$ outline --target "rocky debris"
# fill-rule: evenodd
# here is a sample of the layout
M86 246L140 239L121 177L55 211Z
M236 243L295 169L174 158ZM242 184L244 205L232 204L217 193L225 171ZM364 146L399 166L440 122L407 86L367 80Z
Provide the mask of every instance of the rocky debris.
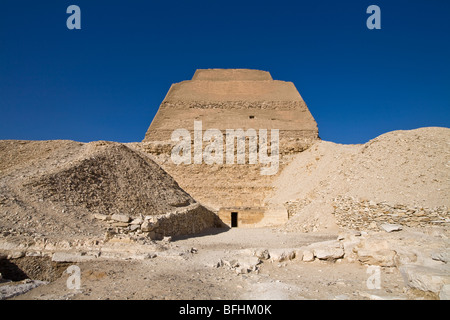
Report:
M142 233L155 231L150 237L157 239L162 236L197 233L207 228L216 227L218 223L214 213L199 205L192 197L179 187L178 183L146 155L119 143L100 141L87 144L68 141L0 141L0 221L0 235L9 238L32 239L39 237L56 239L89 238L100 236L104 231L105 225L115 234ZM159 229L157 224L145 225L144 217L154 217L159 222L163 222ZM178 213L183 217L175 217Z
M334 261L343 257L344 255L344 251L340 242L336 240L337 241L333 240L332 241L328 241L316 243L309 246L308 248L312 249L314 255L317 259L322 260Z
M88 255L80 253L60 252L55 252L52 256L52 261L61 263L65 262L74 263L78 263L93 260L97 258L98 258L98 256L92 255Z
M132 225L136 225L140 226L144 222L142 218L140 217L133 219L130 224Z
M314 252L310 250L306 250L302 251L302 261L306 262L310 262L314 261Z
M253 255L262 260L268 260L270 258L270 254L268 249L256 249L253 254Z
M112 220L128 224L129 221L131 220L129 216L122 214L114 214L111 216L111 220Z
M330 241L326 241L314 243L310 245L305 248L301 248L297 250L300 259L300 256L303 261L307 262L312 261L316 258L320 260L334 261L343 257L344 255L344 251L340 242L336 240L332 240Z
M365 230L378 231L383 230L387 232L402 230L402 226L413 227L425 227L431 225L450 226L450 212L446 206L431 208L414 206L410 206L399 204L393 205L383 202L377 202L366 200L361 200L354 197L343 197L341 196L334 199L334 215L339 226L343 228L358 230Z
M420 265L402 265L399 269L405 282L408 286L425 292L431 292L440 295L441 289L448 290L448 287L443 287L450 285L450 267L431 267ZM444 291L442 295L445 297L448 292Z
M21 295L39 286L48 284L49 283L45 281L35 280L26 280L22 283L17 283L9 285L4 285L0 286L0 300L4 300L16 296Z
M340 228L369 231L380 231L379 226L384 223L398 224L404 227L421 227L433 225L449 227L450 190L448 182L450 178L448 144L450 133L450 128L429 127L406 131L402 130L386 133L362 145L343 145L319 140L307 150L296 155L273 182L274 190L264 201L271 205L285 205L290 218L283 229L287 231L300 232L328 232Z
M440 300L450 300L450 286L449 284L445 284L441 289L439 296Z
M387 232L399 231L402 230L402 226L397 224L391 224L383 223L385 224L381 224L380 227L381 229Z
M372 265L376 265L386 267L392 267L396 265L394 260L396 253L394 250L392 250L387 240L369 239L365 239L365 241L361 241L352 251L356 253L358 261L364 264Z
M285 207L288 214L288 218L290 219L291 218L297 213L302 211L306 206L312 202L312 200L307 198L302 199L296 200L294 201L292 200L285 203L284 202L284 207Z
M23 253L21 257L50 257L51 262L60 263L78 263L97 260L141 260L154 258L158 255L175 257L179 257L182 252L175 246L171 246L170 242L158 242L150 241L146 238L142 240L134 240L130 238L125 238L115 237L108 241L94 240L82 240L51 242L44 241L24 244L13 243L0 240L0 255L8 259L12 259L12 253L19 251ZM191 247L190 252L194 253L198 250Z
M273 262L281 262L285 261L292 260L296 257L296 253L294 249L271 249L270 252L270 261Z
M157 254L155 253L145 253L143 254L134 254L128 257L130 258L127 259L136 260L145 260L152 259L157 257Z
M434 260L443 262L447 264L450 260L450 249L445 250L447 251L432 252L431 254L431 258Z
M239 254L234 256L222 258L219 262L216 263L212 266L219 267L224 266L231 270L232 270L238 274L245 274L250 272L254 272L258 270L258 266L262 261L258 258L254 256L239 255Z
M93 218L104 221L111 219L110 218L108 215L98 214L94 214L93 216L95 217Z
M376 265L385 268L390 268L394 267L399 270L404 280L405 286L425 292L431 292L437 299L446 284L450 284L450 266L447 264L449 252L448 248L450 244L448 240L447 232L440 227L431 227L431 230L424 229L420 232L416 232L386 233L385 231L368 234L364 234L357 235L353 232L341 234L338 238L344 247L345 257L348 261L358 261L363 264L370 265ZM443 234L438 230L444 230ZM445 292L441 295L445 296Z
M446 296L448 288L443 286L450 284L450 268L447 264L449 251L448 233L442 228L438 230L433 228L425 232L413 232L409 231L397 232L368 232L350 230L340 233L336 240L316 242L304 247L294 249L290 248L265 249L265 248L241 250L229 258L224 258L219 262L214 264L215 268L224 266L235 271L240 274L246 272L250 269L242 263L241 256L257 258L260 264L264 261L279 262L278 266L284 266L291 261L305 262L320 261L327 262L345 261L358 263L369 266L377 266L391 274L396 268L400 271L406 287L430 293L436 298ZM369 299L387 299L387 297L377 295Z

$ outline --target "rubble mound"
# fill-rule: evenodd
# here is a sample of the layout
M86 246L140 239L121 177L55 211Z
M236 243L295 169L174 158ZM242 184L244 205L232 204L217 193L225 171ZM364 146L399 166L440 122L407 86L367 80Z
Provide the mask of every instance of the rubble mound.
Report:
M121 215L133 218L164 215L182 208L192 208L197 202L177 185L174 179L144 154L132 150L120 143L100 141L85 144L71 141L0 141L0 221L0 231L3 235L38 236L64 238L83 235L90 236L104 233L104 227L98 219L94 219L94 215L102 215L106 216Z
M449 223L450 191L450 154L449 150L450 136L450 128L428 127L413 130L388 132L362 145L342 145L324 141L318 141L308 150L299 154L283 171L275 182L276 188L268 202L285 205L291 218L287 224L288 229L308 232L329 230L343 227L363 230L368 229L377 231L381 223L403 223L408 226L423 226L427 224L445 225Z

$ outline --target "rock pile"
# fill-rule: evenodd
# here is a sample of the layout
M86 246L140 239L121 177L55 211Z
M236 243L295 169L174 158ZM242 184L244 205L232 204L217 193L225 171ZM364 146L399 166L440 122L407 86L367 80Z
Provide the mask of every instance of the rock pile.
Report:
M448 291L450 287L450 256L448 232L442 227L426 227L424 232L399 230L395 232L383 231L379 232L347 231L343 232L334 240L316 242L306 246L290 248L257 248L241 250L221 259L219 263L214 264L215 267L226 267L240 274L259 270L266 263L274 263L281 267L285 266L289 263L336 263L344 262L361 264L368 267L381 268L389 273L399 272L403 278L405 287L419 291L434 298L448 299ZM246 262L253 261L252 268Z
M164 235L175 235L196 232L216 225L214 214L200 205L178 185L176 181L147 156L120 143L100 141L85 144L71 141L0 141L0 222L0 235L5 237L66 239L84 237L100 237L105 233L104 226L99 220L110 221L111 232L126 233L141 231ZM154 216L160 227L145 231L148 227L143 226L145 217Z
M364 144L358 145L342 145L324 141L318 141L307 150L296 155L290 164L283 168L282 172L274 181L274 192L263 201L274 205L285 205L291 218L286 226L286 230L308 232L315 231L328 232L333 229L338 230L338 226L357 227L369 230L379 230L375 225L381 223L397 223L405 226L448 225L448 208L450 208L450 172L449 168L450 158L448 143L450 136L450 128L429 127L405 131L393 131L382 135Z

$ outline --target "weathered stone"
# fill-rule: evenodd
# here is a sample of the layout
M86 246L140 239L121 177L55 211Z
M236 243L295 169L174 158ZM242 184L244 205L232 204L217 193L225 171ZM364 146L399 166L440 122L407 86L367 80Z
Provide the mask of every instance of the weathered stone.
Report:
M111 217L112 220L120 222L127 223L130 221L130 217L126 215L122 214L113 214Z
M374 251L375 250L360 249L357 253L358 259L361 263L371 265L377 265L385 267L391 267L395 266L395 260L394 260L396 253L395 251L386 249Z
M246 274L250 271L245 267L242 267L240 266L235 268L235 272L238 274Z
M160 240L164 237L162 235L154 231L149 231L151 232L147 232L147 237L152 240Z
M300 260L304 259L303 258L303 248L299 248L301 249L296 249L295 252L295 259Z
M269 251L266 249L257 249L254 254L256 257L262 260L268 260L270 257Z
M399 249L401 250L396 250L396 254L394 258L395 266L398 268L403 265L412 264L416 262L417 260L417 255L415 252L405 249Z
M314 255L313 251L309 250L304 250L303 253L302 261L309 262L314 261Z
M447 284L442 287L440 292L439 295L440 300L450 300L450 285L448 284Z
M110 225L113 227L120 228L124 228L128 227L128 223L120 222L115 222Z
M141 230L145 232L149 232L153 231L156 227L153 223L147 220L143 222L141 226Z
M94 218L100 220L105 221L110 219L110 217L106 215L100 214L94 214Z
M230 268L235 268L239 266L239 263L237 259L233 258L222 258L223 265L224 265Z
M402 226L398 224L389 224L385 223L380 225L380 228L387 232L399 231L402 230Z
M273 262L281 262L294 259L295 257L295 251L292 249L271 249L270 252L270 260Z
M405 283L410 287L426 292L428 291L434 293L439 294L443 287L450 284L450 271L448 268L438 267L432 267L416 265L404 265L399 268L400 271ZM445 296L445 292L442 294ZM448 288L443 288L446 290Z
M193 246L190 250L189 248L189 252L194 254L198 253L198 249L194 247Z
M434 252L431 254L431 258L434 260L439 261L446 263L448 263L450 260L450 251L448 250L446 251Z
M344 255L344 251L342 248L338 248L329 247L325 248L322 248L314 249L314 256L317 258L321 260L335 260L343 257Z
M392 267L396 265L394 259L397 251L392 250L389 244L386 240L370 239L366 239L360 242L361 243L352 250L357 254L357 259L362 263L372 265L377 265L387 267Z
M145 253L143 254L134 254L130 256L129 255L129 259L136 260L146 260L151 259L157 257L157 254L155 253Z
M219 268L223 266L224 265L222 260L220 259L219 261L211 264L210 266L214 268Z
M249 269L250 270L255 270L256 266L260 264L261 262L261 260L259 258L255 257L250 257L244 256L246 257L240 257L238 260L240 266L243 266Z
M55 262L72 262L76 263L93 260L96 259L96 256L90 255L83 255L80 253L59 252L58 252L55 252L52 256L52 261Z
M18 259L24 257L26 253L25 251L12 251L14 252L10 252L8 256L8 259Z
M130 224L133 225L139 225L143 223L144 222L142 218L138 217L139 218L134 218L136 219L132 220Z
M345 240L341 241L342 246L344 251L344 258L345 258L350 262L355 261L357 258L357 256L354 250L354 248L356 248L360 243L361 241L362 240L353 238L354 239Z
M37 251L27 251L26 254L27 257L40 257L45 255L41 252Z
M132 224L129 226L129 230L132 232L137 230L140 229L140 225L136 224Z
M343 257L344 255L344 251L341 246L340 242L336 240L332 240L330 241L326 241L314 243L308 246L308 249L311 249L315 257L321 260L335 260Z
M10 285L6 285L0 286L0 300L3 300L11 298L15 296L21 295L41 285L44 285L49 283L45 281L36 280L32 280L25 283Z

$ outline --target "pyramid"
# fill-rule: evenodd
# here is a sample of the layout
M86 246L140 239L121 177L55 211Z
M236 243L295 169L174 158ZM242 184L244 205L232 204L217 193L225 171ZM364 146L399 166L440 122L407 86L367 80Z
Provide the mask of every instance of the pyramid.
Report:
M265 199L273 192L273 180L289 162L293 155L306 149L319 139L317 124L301 96L292 82L273 80L269 72L257 70L241 69L203 69L196 71L191 80L173 84L159 108L139 148L153 156L154 161L161 165L183 188L197 200L217 212L222 221L231 226L239 224L240 227L255 227L281 224L287 221L287 213L284 207L268 208ZM186 129L194 139L196 128L194 124L200 122L202 133L207 130L216 129L223 133L230 129L247 131L253 129L257 132L265 128L272 136L272 130L278 130L279 160L278 172L273 175L261 175L261 163L251 164L247 153L245 163L237 164L220 163L212 164L176 164L170 157L175 142L171 141L173 131L179 129ZM268 137L267 151L273 142Z
M224 130L229 129L280 129L280 147L282 151L288 151L298 145L297 149L308 145L318 137L318 126L301 96L292 82L273 80L270 74L265 71L242 69L206 69L196 71L192 79L178 83L172 85L153 120L144 138L144 142L157 141L169 141L173 131L182 128L192 131L194 127L194 120L202 121L203 130L212 129Z

